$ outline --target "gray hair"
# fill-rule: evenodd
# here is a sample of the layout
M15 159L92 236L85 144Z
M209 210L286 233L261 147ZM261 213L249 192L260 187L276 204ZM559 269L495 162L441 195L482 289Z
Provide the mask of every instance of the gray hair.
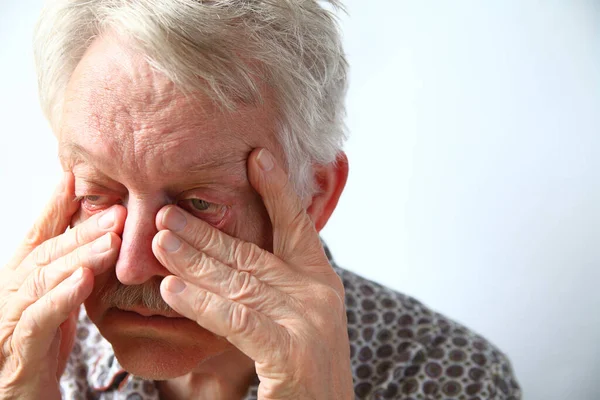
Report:
M152 67L163 73L179 87L202 92L227 109L235 109L235 101L253 102L262 101L256 77L273 89L279 116L278 138L286 157L291 178L298 193L302 196L314 193L311 165L335 162L345 140L345 97L347 85L347 64L334 11L342 7L338 0L321 1L315 0L54 0L47 4L39 20L34 36L34 49L41 105L45 115L54 129L58 127L65 89L73 71L94 39L105 32L112 31L131 39L143 53Z

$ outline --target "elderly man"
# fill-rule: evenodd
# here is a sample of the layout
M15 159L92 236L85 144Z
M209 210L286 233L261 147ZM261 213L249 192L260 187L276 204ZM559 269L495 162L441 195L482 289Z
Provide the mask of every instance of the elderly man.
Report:
M349 167L342 149L346 65L333 13L314 0L60 0L48 4L36 31L35 50L42 107L57 137L64 178L54 197L9 265L2 270L0 398L23 399L352 399L400 398L515 399L521 396L507 359L484 339L410 298L338 268L318 237L343 191Z

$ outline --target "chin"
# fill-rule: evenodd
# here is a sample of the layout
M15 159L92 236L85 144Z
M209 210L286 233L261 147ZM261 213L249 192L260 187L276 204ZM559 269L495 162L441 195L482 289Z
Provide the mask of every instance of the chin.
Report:
M185 318L170 318L158 316L144 317L136 313L112 308L100 314L96 314L94 309L86 304L87 313L90 319L98 328L103 337L112 345L116 357L120 364L127 372L148 380L165 380L185 375L192 371L204 362L234 348L230 343L201 327L195 322Z
M190 373L205 361L226 351L231 348L229 344L218 341L212 344L207 343L197 346L174 347L175 343L158 339L142 338L124 338L111 342L117 359L122 367L130 373L147 380L164 380L176 378Z

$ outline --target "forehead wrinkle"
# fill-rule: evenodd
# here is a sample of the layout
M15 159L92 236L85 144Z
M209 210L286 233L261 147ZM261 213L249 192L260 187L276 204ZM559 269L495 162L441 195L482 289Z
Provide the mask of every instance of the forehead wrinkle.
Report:
M210 154L208 159L203 157L184 161L179 165L174 165L169 162L169 158L163 160L161 167L161 175L168 176L172 175L181 176L181 183L195 182L204 186L222 186L244 187L249 185L247 177L246 163L247 153L229 151Z
M215 113L198 110L179 96L175 96L160 109L142 112L138 109L132 115L131 108L120 99L112 107L103 107L103 111L96 108L101 105L96 103L93 112L88 114L79 130L83 129L82 133L77 136L75 126L66 126L60 148L60 156L71 168L76 165L88 163L103 169L116 163L122 174L126 168L142 183L152 181L155 174L165 177L174 176L177 181L186 181L186 175L197 181L216 183L222 185L227 184L240 187L248 185L246 168L247 158L254 146L229 118L218 120L210 117L216 117ZM130 124L116 118L110 122L116 107ZM88 150L83 146L92 145L92 151L97 149L93 145L102 143L102 154ZM203 114L204 119L190 118L190 114ZM86 142L80 144L73 140L75 135ZM111 132L108 136L101 132Z
M72 145L70 149L61 149L71 165L90 162L110 179L140 187L177 184L182 187L187 181L218 185L249 186L246 168L248 154L254 147L265 147L265 142L276 142L272 129L272 114L261 108L240 105L236 112L225 112L203 95L187 97L166 76L150 67L142 55L125 46L107 40L95 41L79 64L70 83L67 112L62 127L74 143L78 139L79 146Z
M242 152L229 149L220 149L217 151L207 152L199 157L198 156L186 157L188 158L179 170L182 170L191 173L200 173L213 170L225 169L232 171L239 172L240 170L245 171L245 167L247 155L250 152L244 152L244 154L239 154Z
M200 161L196 160L189 164L175 170L171 167L167 167L163 162L161 173L162 176L176 175L181 176L181 180L170 185L168 189L180 188L186 186L198 186L209 188L221 189L226 188L228 192L233 192L237 189L245 189L249 187L246 168L246 154L239 151L226 150L223 156L214 157ZM99 181L107 180L114 180L97 168L95 163L96 157L82 146L77 143L63 140L59 148L59 159L71 169L78 165L85 165L90 167L92 171L88 178L79 178L89 183L100 187Z

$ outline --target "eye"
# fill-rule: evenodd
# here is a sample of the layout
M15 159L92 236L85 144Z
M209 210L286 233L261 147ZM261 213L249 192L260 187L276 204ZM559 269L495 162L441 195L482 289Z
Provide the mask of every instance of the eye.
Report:
M201 199L190 199L190 202L194 209L200 211L205 211L209 209L211 205L211 203Z
M101 200L101 196L95 195L89 195L87 196L83 196L83 200L84 200L89 203L97 203Z
M219 225L224 219L227 213L228 207L224 205L209 202L199 198L190 198L179 201L178 205L195 216L213 225Z
M77 201L81 201L81 207L90 212L94 212L102 210L108 208L113 204L119 201L118 200L108 196L94 195L84 195L76 198Z

